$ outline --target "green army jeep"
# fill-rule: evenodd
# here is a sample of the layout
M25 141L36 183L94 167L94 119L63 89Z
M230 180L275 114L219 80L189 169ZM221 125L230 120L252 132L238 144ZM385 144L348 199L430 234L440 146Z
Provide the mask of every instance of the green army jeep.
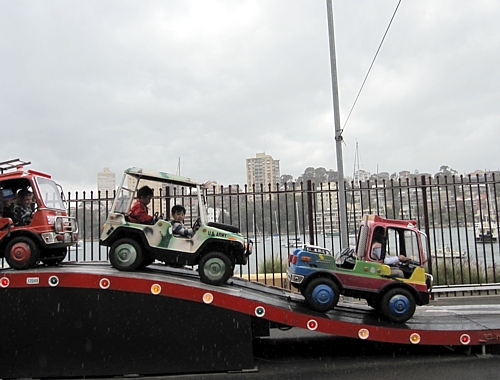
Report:
M151 264L156 260L172 266L197 266L201 281L208 284L221 285L231 277L237 264L245 265L251 252L251 247L235 226L208 221L206 199L204 186L188 178L161 172L133 167L125 170L123 177L102 232L100 245L110 247L109 259L113 267L122 271L132 271ZM137 190L145 184L154 184L153 188L167 188L165 187L188 188L192 210L198 210L198 215L195 223L198 228L192 238L173 235L172 223L155 213L153 224L142 224L131 222L128 215L136 195Z

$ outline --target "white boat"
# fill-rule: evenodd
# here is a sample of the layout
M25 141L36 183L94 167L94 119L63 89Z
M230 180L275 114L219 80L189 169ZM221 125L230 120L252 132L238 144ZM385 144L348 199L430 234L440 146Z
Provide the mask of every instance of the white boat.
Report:
M467 257L467 253L463 251L453 250L448 246L443 247L445 248L439 247L435 250L431 251L431 256L438 259L463 259Z
M498 239L498 234L497 223L493 221L484 221L475 223L475 238L476 242L496 242Z
M300 237L296 237L298 238L290 238L289 240L282 243L282 246L286 248L295 248L302 247L303 245L303 244Z
M331 229L333 230L328 230L323 232L323 235L327 237L338 236L339 236L339 230L337 229Z

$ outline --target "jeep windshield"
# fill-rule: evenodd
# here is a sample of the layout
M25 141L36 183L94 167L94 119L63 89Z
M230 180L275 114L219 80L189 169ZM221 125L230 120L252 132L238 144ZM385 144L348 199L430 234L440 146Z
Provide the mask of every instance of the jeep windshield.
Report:
M199 215L202 221L207 221L206 208L206 201L203 195L203 185L187 177L184 177L164 172L135 167L125 169L122 180L117 192L112 208L112 212L127 213L130 209L135 197L137 189L141 187L144 183L160 183L166 186L172 186L174 189L174 194L170 194L169 197L175 197L183 192L178 187L190 188L189 194L198 197L198 205L202 205L198 209Z
M40 194L42 198L44 205L48 208L60 210L67 210L61 196L59 189L55 182L49 179L41 177L38 177L37 180L38 185Z

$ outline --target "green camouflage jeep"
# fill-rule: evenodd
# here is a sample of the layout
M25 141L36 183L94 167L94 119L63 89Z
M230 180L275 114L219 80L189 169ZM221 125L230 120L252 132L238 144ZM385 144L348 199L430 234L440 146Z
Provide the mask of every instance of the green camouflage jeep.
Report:
M109 259L113 267L122 271L132 271L151 264L156 260L163 262L167 265L181 267L185 265L198 267L199 274L202 282L214 285L224 284L231 277L237 264L245 265L251 252L251 247L240 233L238 227L207 221L207 208L204 186L187 178L166 173L133 167L125 170L123 177L101 235L100 244L110 247ZM191 210L198 210L198 215L195 223L198 229L192 237L181 237L173 234L171 222L156 213L152 224L144 224L134 223L129 220L128 214L135 199L137 190L145 184L158 188L175 187L189 188ZM162 200L153 200L154 203ZM192 221L195 215L191 215Z

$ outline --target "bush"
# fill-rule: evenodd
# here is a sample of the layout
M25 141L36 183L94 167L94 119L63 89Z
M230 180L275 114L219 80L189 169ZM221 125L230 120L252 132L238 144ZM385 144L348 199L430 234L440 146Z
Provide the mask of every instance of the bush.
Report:
M480 261L464 262L446 260L448 261L439 261L436 266L433 267L434 285L450 285L473 284L480 284L498 282L500 277L500 265L498 264L486 266L484 262Z
M259 263L259 268L258 273L282 273L286 272L287 264L287 260L283 259L281 262L272 258L269 258Z

